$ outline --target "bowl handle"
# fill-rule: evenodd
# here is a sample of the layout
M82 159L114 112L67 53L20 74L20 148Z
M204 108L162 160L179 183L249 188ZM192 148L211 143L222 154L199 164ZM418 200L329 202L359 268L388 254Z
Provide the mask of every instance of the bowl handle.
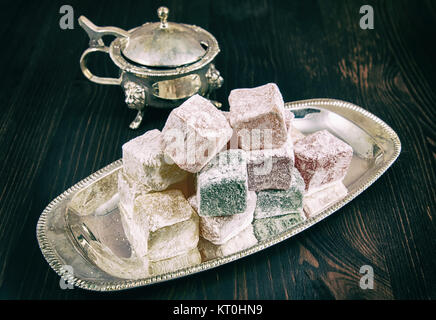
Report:
M100 77L95 75L90 71L86 65L87 59L87 55L94 52L103 52L108 53L110 48L106 47L92 47L87 49L83 52L83 53L80 59L80 65L82 72L86 78L95 83L101 84L112 85L120 85L121 83L121 76L118 78Z
M109 53L109 47L105 46L102 37L106 35L110 35L118 37L127 37L129 36L128 32L122 29L114 27L99 27L93 24L90 20L83 16L80 16L78 20L81 27L85 30L88 35L90 39L89 44L90 48L86 49L83 53L80 59L80 65L82 72L86 78L93 82L100 84L121 85L121 78L109 78L96 76L87 68L86 63L87 59L87 55L93 52L102 52Z

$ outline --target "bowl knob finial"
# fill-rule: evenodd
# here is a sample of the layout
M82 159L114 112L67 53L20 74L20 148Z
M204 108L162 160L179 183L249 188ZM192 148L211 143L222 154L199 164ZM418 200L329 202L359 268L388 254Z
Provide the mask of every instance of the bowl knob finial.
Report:
M167 28L168 24L167 25L167 20L169 12L169 10L167 7L161 6L163 7L159 7L157 10L158 17L160 18L161 22L160 28Z

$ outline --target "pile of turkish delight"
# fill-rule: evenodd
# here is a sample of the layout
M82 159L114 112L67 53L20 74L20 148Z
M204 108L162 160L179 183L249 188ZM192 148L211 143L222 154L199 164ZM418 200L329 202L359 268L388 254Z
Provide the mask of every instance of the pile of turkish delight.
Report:
M229 96L230 112L219 111L210 101L198 95L192 97L171 112L162 131L151 130L123 145L123 168L119 171L118 184L120 199L119 208L125 233L135 253L147 262L150 274L160 274L195 265L201 262L225 256L251 247L257 243L282 232L319 212L347 194L347 190L342 182L351 161L353 151L351 147L325 130L316 132L306 136L293 127L294 114L284 108L283 98L277 86L271 83L255 88L233 90Z

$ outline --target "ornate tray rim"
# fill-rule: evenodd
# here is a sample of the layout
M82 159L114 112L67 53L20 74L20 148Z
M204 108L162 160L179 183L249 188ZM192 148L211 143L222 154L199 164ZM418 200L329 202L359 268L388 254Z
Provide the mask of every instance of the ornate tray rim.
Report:
M384 161L382 166L372 175L365 181L358 186L355 191L350 193L335 205L331 206L315 217L306 220L291 230L285 232L265 241L259 243L252 247L228 256L201 263L195 266L164 274L150 277L144 279L132 280L121 279L114 281L97 282L81 279L67 273L62 267L63 263L49 242L46 235L46 225L47 217L56 206L72 193L76 192L85 186L122 165L121 159L116 161L97 171L68 189L61 194L49 203L42 213L38 221L36 229L37 238L39 246L44 257L50 266L57 274L76 286L80 288L95 291L116 291L138 287L178 278L214 268L221 265L234 261L265 249L285 240L305 230L329 216L351 201L366 189L380 177L393 163L398 157L401 151L401 143L398 136L394 130L383 121L371 113L360 107L351 103L334 99L323 99L318 98L285 103L285 108L294 109L303 107L330 106L349 109L379 124L393 144L393 153L390 159Z

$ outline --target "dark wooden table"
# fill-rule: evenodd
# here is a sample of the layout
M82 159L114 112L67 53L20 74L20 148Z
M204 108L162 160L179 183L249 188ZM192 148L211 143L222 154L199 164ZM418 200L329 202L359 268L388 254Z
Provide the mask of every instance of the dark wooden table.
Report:
M320 97L337 98L358 104L387 122L399 135L402 142L402 152L396 163L373 185L355 200L326 220L292 239L237 262L187 278L119 293L92 293L80 289L60 290L59 278L43 259L36 240L35 229L40 213L53 198L86 176L121 157L121 144L151 128L162 128L168 112L150 109L147 113L144 126L137 132L126 128L135 114L124 105L122 91L119 87L93 84L83 77L77 62L89 39L76 22L73 30L61 30L59 9L65 1L16 1L2 6L0 13L2 45L0 55L2 80L0 100L0 298L17 299L135 298L154 299L362 299L436 299L436 198L436 136L435 132L436 102L436 71L434 42L436 38L436 1L332 1L193 1L70 1L76 20L82 13L99 25L112 25L127 29L156 19L156 8L164 4L170 8L170 20L199 25L215 35L222 49L216 63L226 82L214 97L227 105L227 96L232 88L255 86L270 82L278 84L286 101ZM365 4L373 5L375 24L373 31L359 28L359 8ZM359 286L361 265L371 265L375 270L374 290L362 290ZM105 55L90 59L94 69L102 74L113 75L117 72Z

